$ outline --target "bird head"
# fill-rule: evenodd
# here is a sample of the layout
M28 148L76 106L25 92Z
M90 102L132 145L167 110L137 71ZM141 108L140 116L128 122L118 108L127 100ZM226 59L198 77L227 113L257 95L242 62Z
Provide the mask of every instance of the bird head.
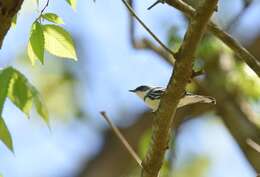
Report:
M150 87L145 85L141 85L143 86L140 86L136 88L133 90L129 90L129 91L134 93L138 95L139 97L143 98L147 92L152 88Z

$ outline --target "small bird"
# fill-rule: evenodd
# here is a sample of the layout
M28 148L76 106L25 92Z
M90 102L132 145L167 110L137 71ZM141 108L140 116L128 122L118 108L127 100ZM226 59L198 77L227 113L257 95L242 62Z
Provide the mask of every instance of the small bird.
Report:
M158 108L160 103L160 99L163 94L164 94L165 90L165 88L159 87L151 87L144 85L142 85L133 90L129 90L129 91L134 93L142 99L153 111L154 113ZM188 105L198 103L205 103L216 104L216 102L215 98L208 96L197 95L185 92L185 93L183 96L183 98L181 98L177 107L178 108Z

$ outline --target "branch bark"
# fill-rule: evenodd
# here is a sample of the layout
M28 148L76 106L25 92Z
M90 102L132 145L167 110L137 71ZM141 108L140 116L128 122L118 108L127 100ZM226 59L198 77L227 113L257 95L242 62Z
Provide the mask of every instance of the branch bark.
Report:
M176 108L180 100L184 93L185 88L191 77L192 73L192 62L194 58L195 52L200 40L202 37L206 28L208 22L217 4L217 0L206 0L198 9L191 20L182 45L177 55L177 59L175 67L175 74L173 73L170 80L165 93L162 97L161 102L159 109L155 114L153 125L153 129L152 140L148 151L145 158L142 163L144 168L142 175L144 177L157 177L163 162L165 151L167 150L170 137L171 124L173 121L173 117L175 116Z
M147 49L153 51L160 56L166 59L170 64L174 64L175 60L175 53L163 43L150 29L136 14L134 11L134 4L132 0L129 0L128 3L124 0L122 0L122 1L130 12L129 17L130 20L129 25L130 40L133 47L137 49ZM153 44L154 43L146 38L142 38L144 39L137 41L135 38L135 27L134 18L138 21L141 26L152 36L155 41L160 44L160 47L157 46Z
M17 13L20 9L23 2L23 0L0 0L0 49L1 49L3 42L4 38L6 35L11 26L12 20L13 18Z
M260 62L246 49L237 41L234 39L227 33L221 30L215 23L211 22L208 25L208 30L210 31L216 36L223 42L233 50L235 54L236 55L241 59L245 61L251 69L255 71L255 72L260 78ZM196 13L194 8L191 7L191 6L180 0L165 0L165 2L169 5L178 9L184 13L188 18L192 18Z
M98 155L89 161L89 159L82 163L82 167L79 172L74 176L79 177L120 177L130 173L133 169L137 169L138 167L133 160L127 153L126 149L122 145L120 141L116 138L113 131L110 129L104 132L105 138L105 142L103 146L104 147ZM137 120L134 124L126 128L120 129L120 130L125 137L135 150L138 150L140 143L141 138L144 132L151 128L152 120L151 121L152 112L141 114ZM183 122L187 121L193 118L197 118L198 116L213 110L215 108L213 105L203 104L194 104L178 109L172 126L173 129L177 130Z

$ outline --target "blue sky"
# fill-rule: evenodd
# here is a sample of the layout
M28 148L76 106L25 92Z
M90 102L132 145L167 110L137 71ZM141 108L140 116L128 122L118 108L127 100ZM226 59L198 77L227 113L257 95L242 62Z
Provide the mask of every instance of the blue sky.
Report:
M165 86L171 74L171 68L159 58L151 53L132 49L128 41L127 18L126 10L120 1L109 0L96 2L79 0L76 13L62 0L51 1L47 11L59 14L66 21L64 27L72 33L75 38L81 38L81 56L78 63L87 63L84 71L76 71L81 79L87 78L89 83L83 83L88 93L82 93L82 98L89 116L90 121L83 123L78 120L72 120L66 123L53 118L51 124L52 128L51 132L34 113L28 121L23 114L9 102L6 103L3 114L14 140L15 156L0 143L0 172L7 177L17 177L21 176L32 177L38 176L53 177L63 176L63 174L72 174L78 169L83 157L90 157L97 153L102 146L103 139L101 131L105 124L98 114L102 110L106 110L115 122L119 122L126 126L138 112L147 109L141 101L127 91L141 84ZM199 119L190 122L182 127L180 136L178 140L177 153L178 164L189 154L205 154L210 157L211 163L208 176L215 177L230 177L234 176L255 177L254 172L241 154L240 150L221 122L215 121L213 115L206 115L207 121ZM8 33L3 48L0 53L0 68L9 65L17 65L14 59L21 51L25 50L31 24L37 15L32 9L31 1L25 1L17 26ZM154 1L138 2L138 12L145 21L161 39L165 42L167 30L174 24L179 26L181 34L184 34L186 25L177 11L167 6L160 5L149 11L144 10ZM247 19L243 22L246 26L250 26L250 17L259 16L259 12L253 11L252 16L248 15ZM138 26L138 36L148 36L142 29ZM123 120L120 116L122 110L130 115ZM231 13L236 13L241 6L233 1L236 5ZM221 2L219 14L224 13L221 9L223 3ZM30 74L25 71L30 79Z

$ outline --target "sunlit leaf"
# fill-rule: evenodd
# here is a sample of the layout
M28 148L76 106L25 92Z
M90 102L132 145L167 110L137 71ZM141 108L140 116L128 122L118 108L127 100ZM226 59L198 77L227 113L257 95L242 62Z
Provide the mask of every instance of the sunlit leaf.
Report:
M11 67L6 67L8 68L2 69L0 71L0 126L0 139L9 149L13 151L13 146L11 136L8 130L7 126L6 126L1 114L3 109L4 103L7 97L8 96L11 101L23 112L28 116L29 116L29 112L31 111L32 105L34 103L37 111L38 113L48 125L48 113L46 108L38 92L34 86L30 84L26 77L17 70Z
M38 22L34 22L31 29L31 33L29 41L27 50L29 58L30 58L32 65L34 65L36 60L39 59L43 65L44 61L44 37L42 27L40 23Z
M46 13L42 15L42 18L49 21L54 23L57 24L64 24L64 22L57 14L51 13Z
M12 138L8 129L3 118L1 116L0 118L0 139L8 148L10 150L13 152L13 147Z
M74 43L69 33L62 28L62 27L55 25L44 25L43 28L45 40L45 49L52 54L57 56L59 57L70 58L76 60L77 60L76 52L75 50Z
M47 109L43 102L41 97L36 88L32 85L29 82L25 76L17 70L11 67L8 67L0 71L0 87L1 85L0 94L0 117L3 108L4 102L7 96L8 96L11 101L23 112L28 116L34 102L37 111L39 115L43 118L44 121L48 123L48 114Z
M4 104L5 101L8 93L9 83L11 79L12 75L12 70L9 68L5 69L0 70L0 89L1 87L0 92L0 114L1 116Z
M68 3L75 11L76 9L77 0L66 0L67 4Z
M32 107L32 94L29 88L29 85L27 80L24 76L19 73L15 71L13 71L13 76L10 82L8 92L8 96L13 103L22 111L28 116Z

